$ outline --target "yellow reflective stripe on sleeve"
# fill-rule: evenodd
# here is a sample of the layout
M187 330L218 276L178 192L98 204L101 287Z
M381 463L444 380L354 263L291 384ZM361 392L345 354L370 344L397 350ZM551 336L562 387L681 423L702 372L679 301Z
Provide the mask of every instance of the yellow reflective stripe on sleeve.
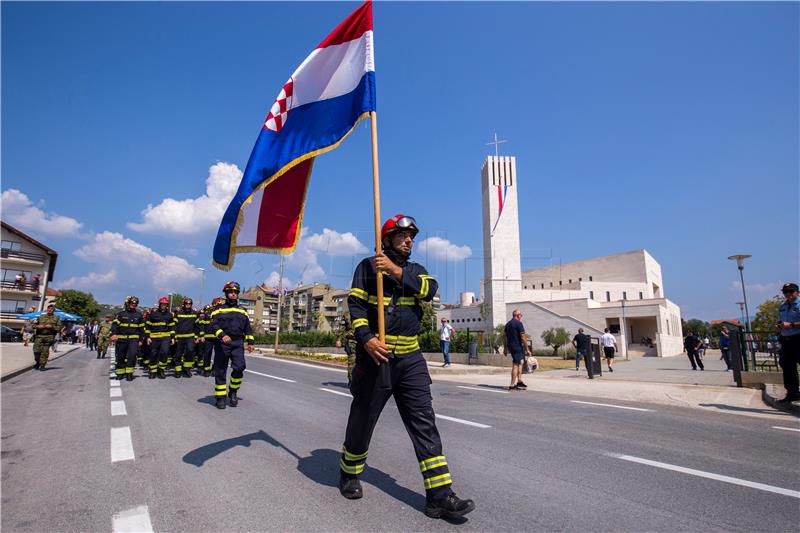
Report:
M355 475L361 474L363 471L366 463L363 463L351 466L346 464L342 458L340 458L340 467L342 471L348 474Z
M192 318L196 319L198 317L194 314L179 314L178 313L177 318Z
M172 333L168 332L154 332L150 334L151 339L152 338L163 338L170 337Z
M248 341L254 341L254 336L252 335L245 335L245 340Z
M369 324L367 319L365 318L358 318L353 321L353 327L356 328L363 326L368 326Z
M452 483L451 475L448 473L440 475L429 478L424 478L424 488L427 490Z
M416 305L417 303L417 298L415 297L401 297L397 299L397 305Z
M368 455L368 451L361 454L353 454L348 451L344 446L341 452L344 454L344 458L348 461L354 461L365 460Z
M179 334L175 335L177 339L178 338L191 338L195 337L195 334L193 333L187 333L185 334Z
M215 336L219 336L219 335L224 332L223 331L222 329L218 329L215 333Z
M368 301L369 297L367 292L365 290L357 288L351 288L349 292L349 295L361 299L365 301Z
M218 309L213 312L212 311L211 317L213 317L217 315L217 314L233 312L241 313L242 314L249 318L249 316L245 310L243 309L235 308L231 307L233 308L222 308Z

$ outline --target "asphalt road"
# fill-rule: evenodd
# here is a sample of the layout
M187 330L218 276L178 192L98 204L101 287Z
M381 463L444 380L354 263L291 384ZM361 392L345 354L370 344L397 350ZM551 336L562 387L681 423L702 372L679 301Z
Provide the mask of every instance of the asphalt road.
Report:
M387 407L375 431L365 474L365 498L348 502L337 493L338 461L349 405L343 370L249 356L239 407L220 411L213 407L213 378L152 380L140 378L119 384L109 379L109 359L99 360L82 348L55 362L47 372L27 372L2 385L2 531L231 531L420 531L435 530L524 531L799 531L800 510L800 422L790 415L783 421L529 391L508 393L499 388L438 382L433 384L434 404L457 494L475 499L478 508L461 523L428 519L422 512L425 497L412 447L392 401Z

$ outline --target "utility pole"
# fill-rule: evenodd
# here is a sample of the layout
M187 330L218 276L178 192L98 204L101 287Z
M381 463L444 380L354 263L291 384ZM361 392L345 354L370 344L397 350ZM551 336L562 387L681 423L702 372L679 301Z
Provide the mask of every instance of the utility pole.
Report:
M280 261L279 276L278 299L277 320L275 338L274 349L277 354L279 342L279 338L281 323L281 315L283 295L283 282L284 260L284 256L281 254Z

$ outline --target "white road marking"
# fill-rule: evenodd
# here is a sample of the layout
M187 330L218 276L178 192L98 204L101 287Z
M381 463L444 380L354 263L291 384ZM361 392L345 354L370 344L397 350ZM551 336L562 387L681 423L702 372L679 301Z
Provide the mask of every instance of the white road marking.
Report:
M465 386L456 386L459 388L472 390L483 391L493 392L507 394L510 392L508 391L501 390L490 388L473 387Z
M480 428L490 428L491 426L457 418L438 414L434 415L437 418L446 420L463 424Z
M113 533L152 533L153 530L147 505L141 506L118 513L113 516Z
M130 428L126 426L125 427L111 428L111 463L115 462L134 459L134 452L132 444Z
M316 369L325 370L336 372L347 373L346 369L333 368L328 366L310 364L297 361L289 360L285 359L266 356L257 356L257 357L273 361L277 361L285 363L292 364L300 366L308 367Z
M580 401L573 400L570 402L574 403L590 405L609 407L621 409L638 411L647 412L653 412L653 410L649 409L624 406L610 404Z
M289 379L271 375L254 371L247 369L244 371L247 372L255 374L273 379L283 381L285 382L296 383L296 381Z
M123 400L117 401L111 401L111 416L123 416L127 415L126 406Z
M609 453L606 455L623 460L642 464L695 476L702 477L728 483L747 487L792 497L796 498L800 498L800 491L792 490L769 485L703 471L669 464L636 457Z
M796 428L791 428L779 426L772 426L773 429L789 431L798 432L800 432L800 429Z
M319 390L325 391L334 394L347 397L352 398L351 394L343 392L325 388L319 388Z
M113 387L120 387L120 382L116 380L114 380L110 382L110 386Z
M120 397L122 396L122 389L120 388L111 388L110 391L110 396L111 398Z

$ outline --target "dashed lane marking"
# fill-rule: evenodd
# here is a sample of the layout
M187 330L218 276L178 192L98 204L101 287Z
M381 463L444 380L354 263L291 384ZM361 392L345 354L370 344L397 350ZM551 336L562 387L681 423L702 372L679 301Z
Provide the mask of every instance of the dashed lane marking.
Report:
M131 436L130 428L127 426L121 427L111 428L111 463L116 462L134 459L134 453Z
M435 415L436 418L450 421L467 425L480 428L489 428L492 426L488 425L479 423L448 416L438 414Z
M126 406L123 400L117 401L111 401L111 416L123 416L127 415Z
M113 387L120 387L120 383L118 380L114 380L110 382L110 386Z
M501 390L490 388L472 387L466 386L456 386L459 388L473 390L498 393L507 394L510 392L508 391Z
M263 373L254 371L252 370L247 369L244 371L250 373L254 374L273 379L286 382L292 383L296 383L296 381L289 379L276 376Z
M319 388L319 390L325 391L334 394L347 397L352 398L351 394L326 388Z
M759 490L788 496L800 499L800 491L797 491L741 479L713 473L650 460L632 456L609 453L605 455L627 461L646 465L682 473L746 487L753 488Z
M151 533L153 530L147 505L141 506L118 513L113 516L113 533Z
M265 356L254 356L263 359L267 359L273 361L277 361L289 364L313 368L315 369L332 371L334 372L347 373L346 369L333 368L328 366L310 364L297 361Z
M111 398L120 397L122 396L122 389L120 388L111 388L110 391L110 396Z
M589 405L608 407L620 409L637 411L646 412L654 412L650 409L640 408L610 404L591 402L572 400L571 403L575 403Z
M800 432L800 429L796 428L792 428L779 426L772 426L773 429L788 431L796 432Z

